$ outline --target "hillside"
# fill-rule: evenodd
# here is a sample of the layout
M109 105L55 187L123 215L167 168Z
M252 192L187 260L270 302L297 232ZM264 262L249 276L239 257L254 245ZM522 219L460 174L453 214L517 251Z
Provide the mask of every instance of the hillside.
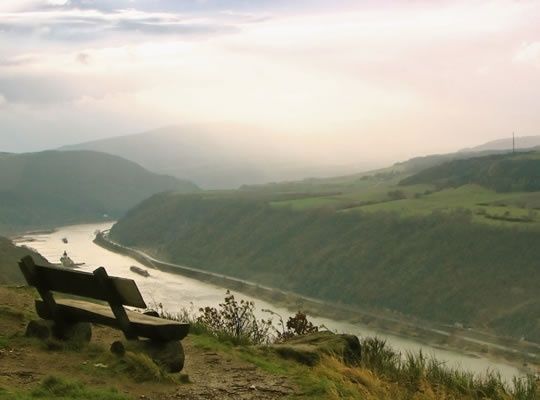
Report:
M540 152L527 152L514 154L503 154L452 161L426 169L401 181L400 185L430 184L439 188L456 187L468 184L477 184L499 192L527 192L540 191Z
M165 260L247 279L252 281L322 299L351 305L384 308L446 324L462 323L476 327L486 327L500 334L527 338L540 343L540 298L537 290L540 285L537 264L540 255L537 230L519 230L474 223L471 214L459 209L423 216L405 217L395 213L342 212L319 205L296 210L286 207L277 207L271 196L195 195L187 196L164 194L155 196L133 209L112 228L111 237L123 244L149 250Z
M22 230L71 223L100 220L106 215L117 218L130 208L147 197L158 192L173 190L183 192L194 191L198 189L194 184L171 177L154 174L134 163L108 154L86 151L61 152L53 151L36 153L14 154L0 156L0 231Z
M475 147L464 149L460 151L467 152L487 151L491 150L502 151L507 151L513 149L513 141L511 137L502 139L494 140ZM540 136L517 136L515 139L515 149L529 149L540 146Z
M24 284L25 281L18 267L17 263L23 256L31 255L37 263L48 265L47 261L40 255L26 248L18 247L13 244L9 239L0 236L0 285L5 285Z
M154 172L174 176L192 181L206 189L233 189L245 184L254 184L303 178L307 176L331 176L351 171L350 167L323 162L291 148L286 140L267 139L264 132L259 132L250 127L221 124L217 126L194 126L188 125L167 127L142 133L99 140L65 147L60 150L92 150L117 155L137 163ZM373 168L372 164L360 163L361 169Z
M33 304L35 293L27 288L0 287L0 399L32 400L43 399L86 400L90 399L109 400L147 399L164 400L180 399L201 400L272 400L285 399L342 400L403 400L407 399L426 400L444 399L451 400L536 400L540 394L540 387L533 377L516 379L512 388L493 372L483 376L473 376L464 371L450 369L440 362L420 354L409 354L404 361L400 354L379 340L372 338L363 338L359 341L348 335L348 340L361 346L361 354L350 345L344 349L356 351L343 352L343 339L327 331L293 338L286 342L272 345L236 344L204 323L192 321L192 331L182 342L186 356L186 363L181 374L169 374L142 352L130 351L123 356L114 355L109 351L110 343L123 339L120 332L104 326L93 325L91 342L59 341L51 338L42 341L24 336L24 329L29 320L36 318Z
M292 180L281 182L258 185L243 185L240 189L245 191L284 192L300 192L304 193L309 192L351 192L364 190L366 185L366 181L372 180L376 180L386 185L393 185L402 180L410 176L430 168L441 165L454 160L462 160L500 154L504 151L498 150L492 150L466 151L464 150L459 152L443 154L436 154L414 157L410 159L396 163L388 167L347 175L322 178L308 178L296 181ZM521 152L525 150L517 150Z

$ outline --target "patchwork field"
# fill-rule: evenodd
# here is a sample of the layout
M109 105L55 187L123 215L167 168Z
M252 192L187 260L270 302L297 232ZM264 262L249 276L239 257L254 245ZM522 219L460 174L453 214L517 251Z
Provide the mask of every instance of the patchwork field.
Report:
M418 216L424 216L439 212L452 212L458 210L464 210L471 213L475 222L512 227L540 228L540 219L538 211L540 207L540 192L521 192L499 193L475 184L470 184L455 188L444 189L436 191L432 185L422 184L407 186L397 186L391 181L366 186L363 190L347 192L340 194L309 196L297 199L270 202L275 207L287 207L294 210L303 210L328 207L341 212L393 212L405 217Z

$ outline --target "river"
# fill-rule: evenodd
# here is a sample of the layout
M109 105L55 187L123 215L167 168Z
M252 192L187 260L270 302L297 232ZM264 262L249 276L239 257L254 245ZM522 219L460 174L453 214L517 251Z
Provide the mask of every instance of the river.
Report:
M104 266L110 275L126 277L136 281L148 305L162 303L165 310L172 312L184 308L196 310L200 307L215 306L223 300L226 289L179 275L150 269L151 277L145 278L129 270L129 266L135 265L148 269L131 258L107 250L93 243L95 230L107 230L112 226L112 222L106 223L77 225L61 227L51 233L33 233L25 235L16 241L17 245L32 247L50 261L57 263L65 250L75 262L84 262L81 270L92 271L99 266ZM513 376L524 375L514 366L493 360L485 357L460 353L437 348L409 339L374 330L358 324L324 318L311 318L317 325L322 324L333 331L350 333L360 336L377 336L384 339L393 347L403 352L423 350L424 354L435 356L439 361L445 361L448 366L465 369L480 375L488 370L498 371L504 379L510 382ZM258 310L271 309L284 317L290 315L289 311L261 300L233 292L236 298L242 298L255 301ZM68 238L67 245L61 238Z

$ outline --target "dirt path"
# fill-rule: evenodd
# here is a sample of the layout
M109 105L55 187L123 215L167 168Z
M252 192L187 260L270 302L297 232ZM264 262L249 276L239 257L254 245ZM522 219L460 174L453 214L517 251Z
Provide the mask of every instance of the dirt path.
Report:
M138 399L187 399L191 400L208 399L280 399L293 396L298 393L293 384L287 381L286 377L266 373L252 364L225 353L211 351L197 346L189 336L183 341L186 357L186 363L182 373L188 375L190 383L177 385L168 383L137 383L127 375L108 374L105 366L94 365L87 352L50 350L36 341L17 339L15 346L9 338L0 343L0 388L19 389L28 389L37 384L45 377L53 375L75 379L90 385L113 387L119 391ZM0 287L0 339L24 334L27 319L33 312L33 293L25 289L11 289ZM121 339L121 333L110 328L95 326L93 330L92 346L96 348L107 348L113 341Z

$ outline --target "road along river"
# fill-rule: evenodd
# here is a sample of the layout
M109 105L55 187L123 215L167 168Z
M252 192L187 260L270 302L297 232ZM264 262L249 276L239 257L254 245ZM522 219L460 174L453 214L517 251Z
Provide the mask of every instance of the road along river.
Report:
M131 265L149 269L132 258L105 249L93 243L95 232L110 229L112 222L105 223L78 225L61 227L51 233L30 233L17 239L15 243L35 249L51 262L57 263L65 250L75 263L84 262L80 270L91 271L100 266L104 266L110 275L126 277L136 281L144 298L149 306L161 303L166 311L174 312L183 308L193 308L196 312L200 307L215 306L224 300L225 288L193 279L177 274L155 270L149 270L150 276L146 278L130 270ZM422 350L426 355L431 355L453 367L457 367L481 374L489 370L498 371L509 383L513 376L522 376L522 372L512 365L481 356L461 353L438 348L410 339L378 331L359 324L325 318L313 317L312 319L317 325L322 324L333 331L350 333L360 336L377 336L386 340L394 348L402 352ZM291 315L290 311L262 300L232 291L236 298L242 298L254 301L258 310L270 309L285 317ZM63 238L67 239L68 243L64 243Z

